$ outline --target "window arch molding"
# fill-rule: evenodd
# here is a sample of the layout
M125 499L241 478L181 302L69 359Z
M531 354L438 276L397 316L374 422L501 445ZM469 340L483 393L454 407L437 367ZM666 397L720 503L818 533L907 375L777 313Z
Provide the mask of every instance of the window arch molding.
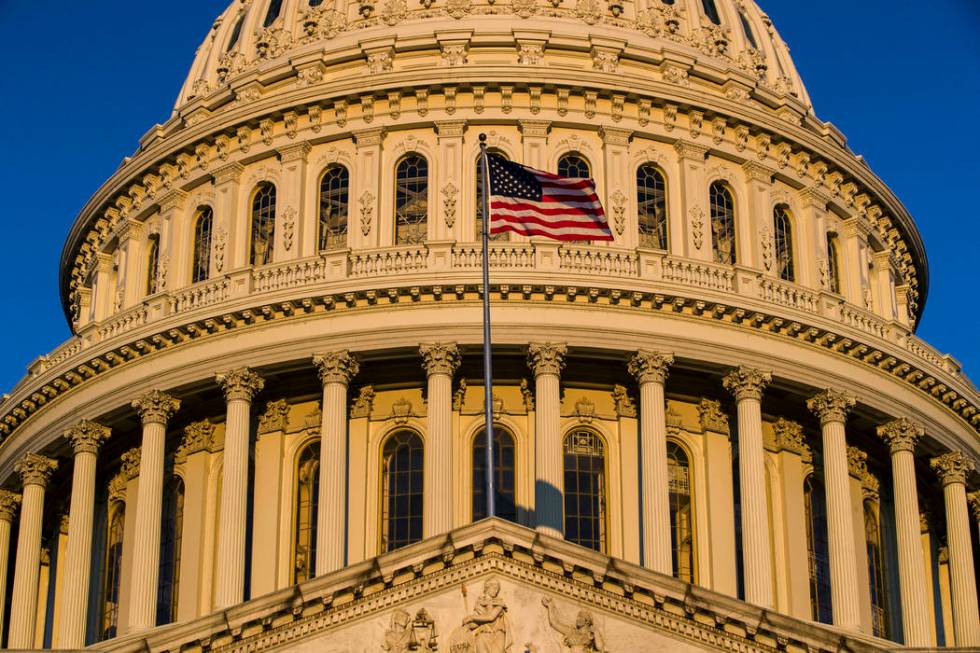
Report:
M592 138L580 138L575 135L558 141L551 152L545 170L551 172L557 172L559 161L564 157L571 154L580 156L587 161L592 177L597 183L597 187L601 186L600 179L603 170L602 165L602 145L598 137L593 137L599 142L594 143Z
M595 424L586 424L578 423L564 429L561 437L562 461L563 532L567 540L574 541L569 536L569 514L570 492L575 490L568 485L570 474L568 465L569 451L570 439L577 434L589 434L601 445L602 459L602 468L593 471L600 473L602 484L598 497L598 518L595 524L599 532L593 534L599 545L599 552L612 553L617 549L622 547L621 520L621 497L618 488L619 484L614 462L619 460L618 447L613 446L614 439ZM583 459L586 455L584 447L576 447L583 451L580 455Z
M401 437L416 438L421 447L422 457L420 473L421 477L421 483L417 493L420 498L421 504L418 508L418 526L419 538L414 541L419 541L423 538L422 529L424 525L424 484L426 476L425 469L425 449L428 445L424 430L414 419L402 424L392 424L378 439L377 447L374 451L376 456L376 463L370 466L376 470L378 481L376 485L378 492L375 502L377 509L377 540L374 548L382 553L394 550L390 545L391 535L385 536L389 529L386 523L387 513L385 503L387 499L388 483L385 473L385 451L389 444L394 440Z
M582 147L583 143L575 143L577 147L566 149L557 154L554 163L548 171L558 174L562 174L561 168L564 160L575 158L579 159L584 163L588 173L587 178L595 179L597 175L596 158L587 152L588 148ZM573 176L583 176L580 174Z
M428 225L438 228L436 207L440 197L441 182L438 153L434 146L421 138L405 138L392 144L385 141L383 153L380 192L375 202L377 206L373 219L377 224L377 235L381 244L396 244L395 226L396 222L395 210L397 190L397 168L401 161L411 154L423 156L427 163L427 183ZM373 196L375 190L370 189Z
M502 428L510 434L514 442L515 456L515 501L517 505L517 518L519 524L526 524L528 517L526 507L528 498L533 492L533 474L526 469L529 443L525 433L509 416L501 415L493 420L494 429ZM482 437L484 426L482 419L476 419L464 433L462 441L466 444L465 453L462 457L460 478L455 489L461 496L468 497L472 496L474 490L473 483L474 469L472 452L478 436ZM473 522L472 501L466 503L466 523Z

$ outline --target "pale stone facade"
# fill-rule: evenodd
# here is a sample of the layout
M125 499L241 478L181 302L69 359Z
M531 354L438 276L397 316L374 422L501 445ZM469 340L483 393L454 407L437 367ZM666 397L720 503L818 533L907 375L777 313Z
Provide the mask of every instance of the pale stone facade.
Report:
M883 650L980 645L975 574L980 397L957 363L914 336L929 281L923 246L911 216L830 124L817 119L785 45L757 5L737 0L473 0L373 1L236 0L215 23L194 62L171 119L153 129L75 220L62 257L62 295L74 337L33 364L0 411L0 598L0 642L8 647L119 650L236 650L530 652ZM500 433L498 520L482 520L482 299L476 165L481 132L496 152L535 167L557 171L573 157L595 180L616 237L608 246L511 237L491 243L495 431Z

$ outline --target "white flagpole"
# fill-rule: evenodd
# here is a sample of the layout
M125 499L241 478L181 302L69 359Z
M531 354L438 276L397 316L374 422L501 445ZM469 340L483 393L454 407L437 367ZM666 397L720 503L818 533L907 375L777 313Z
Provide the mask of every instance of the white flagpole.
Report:
M482 198L482 260L483 282L483 312L484 364L486 460L486 481L485 485L487 517L495 516L493 430L493 410L491 350L490 301L489 270L490 186L489 164L486 146L486 134L481 133L479 137L481 154Z

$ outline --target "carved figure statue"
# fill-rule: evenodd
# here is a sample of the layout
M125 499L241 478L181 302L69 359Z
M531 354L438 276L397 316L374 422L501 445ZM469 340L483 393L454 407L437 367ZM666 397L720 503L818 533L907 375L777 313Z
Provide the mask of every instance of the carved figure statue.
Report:
M512 645L512 635L506 612L507 608L499 597L500 585L498 581L490 579L485 582L482 593L477 600L473 610L463 619L463 625L452 634L450 649L451 653L508 653Z
M383 651L391 653L407 653L412 649L412 645L414 641L412 624L412 620L410 614L404 610L399 609L392 613L389 627L385 630L384 641L382 647Z
M564 621L550 598L544 597L541 602L547 610L550 626L563 636L562 642L563 650L569 653L602 653L606 651L604 640L594 623L592 612L583 609L578 611L574 623Z

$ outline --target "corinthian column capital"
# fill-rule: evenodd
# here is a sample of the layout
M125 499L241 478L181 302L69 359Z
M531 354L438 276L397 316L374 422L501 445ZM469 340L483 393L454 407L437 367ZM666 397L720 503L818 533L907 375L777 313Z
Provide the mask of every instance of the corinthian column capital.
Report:
M7 490L0 490L0 519L8 522L12 521L22 500L20 495Z
M528 364L535 376L546 374L559 375L564 367L568 347L562 343L530 343L528 349Z
M420 346L419 352L423 359L423 367L428 375L441 374L452 376L460 365L461 357L457 345L453 343L425 343Z
M159 390L151 390L132 402L132 407L137 410L144 425L153 423L166 424L180 406L180 401Z
M639 350L630 361L628 365L628 372L635 377L640 384L649 382L664 383L669 373L669 367L673 364L674 359L672 354L648 350Z
M359 373L359 360L347 350L341 350L314 355L313 360L322 384L339 383L346 385Z
M257 374L248 368L242 368L217 374L215 378L224 393L226 401L239 400L251 401L264 387L264 380Z
M856 398L848 392L826 389L806 401L807 408L819 418L822 425L833 422L846 422L847 415L856 402Z
M21 476L22 482L24 486L31 485L38 485L45 488L54 471L59 467L57 461L34 453L28 453L15 465L14 471Z
M723 387L733 393L737 401L748 399L761 400L763 391L772 380L772 373L744 366L739 366L728 374L723 380Z
M942 482L943 486L955 483L965 484L967 476L975 469L975 462L961 452L957 451L951 451L929 460L931 468L936 471Z
M877 434L890 448L892 454L902 451L914 452L917 441L924 435L924 428L907 418L902 417L877 427Z
M111 431L109 428L101 424L88 420L84 420L76 425L71 427L64 432L64 437L69 440L76 455L80 453L89 453L97 455L100 448L104 441L110 437Z

